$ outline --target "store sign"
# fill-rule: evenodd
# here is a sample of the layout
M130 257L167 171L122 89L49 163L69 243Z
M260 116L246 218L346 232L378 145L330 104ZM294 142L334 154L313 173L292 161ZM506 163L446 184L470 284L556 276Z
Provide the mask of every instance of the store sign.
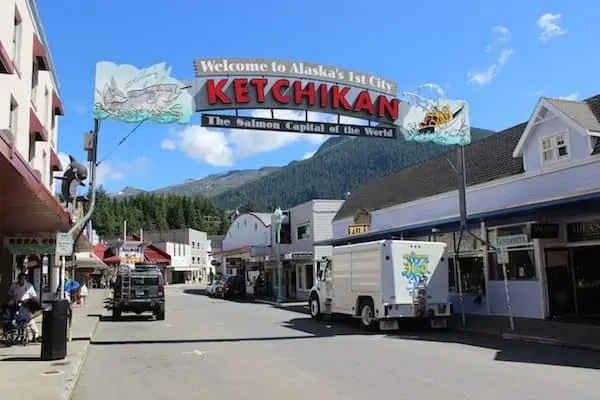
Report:
M251 245L250 248L250 257L263 257L269 254L271 254L271 246L265 245Z
M600 240L600 219L595 221L581 222L567 224L567 241L571 242L575 242L590 241Z
M250 117L230 116L214 114L202 114L201 123L203 127L256 130L265 131L277 131L298 133L331 135L357 137L373 137L395 139L397 138L397 131L395 127L372 127L359 125L339 124L320 122L316 122Z
M503 236L496 238L496 247L500 248L505 247L510 247L521 246L526 245L529 241L529 237L525 234L517 234L515 235Z
M54 254L56 250L56 237L4 237L4 247L8 248L13 255L45 254Z
M535 223L530 225L530 235L532 239L555 239L559 238L559 224L553 224Z
M289 258L292 260L312 260L313 258L313 253L311 252L295 252L291 253Z
M358 225L349 225L348 228L348 236L356 235L366 233L370 231L370 225L366 224L360 224Z

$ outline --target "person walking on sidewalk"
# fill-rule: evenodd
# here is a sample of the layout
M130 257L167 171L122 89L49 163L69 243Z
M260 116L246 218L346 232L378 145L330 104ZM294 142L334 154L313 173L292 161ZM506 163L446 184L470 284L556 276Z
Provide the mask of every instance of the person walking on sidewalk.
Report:
M26 280L27 275L21 272L18 276L18 280L12 284L9 290L9 302L12 304L23 303L24 307L31 313L29 303L34 304L38 304L37 294L32 284L31 284ZM33 341L41 341L41 336L35 320L32 317L28 325L33 333Z
M82 307L86 307L87 305L87 298L89 294L87 285L85 283L80 287L79 294L80 298Z

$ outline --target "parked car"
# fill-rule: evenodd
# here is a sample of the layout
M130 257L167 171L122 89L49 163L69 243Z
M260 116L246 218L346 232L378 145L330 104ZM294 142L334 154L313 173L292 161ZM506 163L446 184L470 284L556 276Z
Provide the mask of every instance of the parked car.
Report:
M165 302L164 279L160 270L155 264L149 263L136 263L134 268L129 268L122 271L118 274L114 286L114 291L112 305L112 311L113 319L119 319L123 312L133 312L139 315L144 312L152 312L157 320L165 320Z
M223 291L223 284L221 280L213 280L213 281L206 289L206 293L209 297L213 297L217 296L222 297Z
M244 277L239 275L229 276L225 282L223 286L223 297L244 297L246 294L246 283Z

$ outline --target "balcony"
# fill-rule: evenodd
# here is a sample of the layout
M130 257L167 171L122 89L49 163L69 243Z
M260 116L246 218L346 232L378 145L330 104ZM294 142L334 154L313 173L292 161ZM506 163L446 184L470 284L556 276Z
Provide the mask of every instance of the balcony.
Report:
M29 131L30 135L35 135L35 141L39 141L48 142L48 133L39 119L36 114L36 112L32 106L30 109L30 120Z
M54 89L52 95L52 108L54 112L55 116L56 115L64 116L64 110L62 102L57 93L56 89Z
M13 74L14 72L14 67L12 62L1 40L0 42L0 74Z
M43 45L38 34L34 32L33 49L33 55L34 59L38 64L39 70L46 71L50 71L50 65L51 65L46 48Z

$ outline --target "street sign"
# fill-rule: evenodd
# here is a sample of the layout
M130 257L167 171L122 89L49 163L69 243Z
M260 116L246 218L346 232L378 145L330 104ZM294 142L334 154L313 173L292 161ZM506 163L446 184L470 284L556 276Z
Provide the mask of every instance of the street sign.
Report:
M498 246L496 255L497 259L497 264L508 264L509 262L509 256L508 249L505 247L499 247Z
M63 233L59 232L56 237L56 249L55 253L57 257L70 256L72 255L73 251L74 240L71 234L67 233Z

